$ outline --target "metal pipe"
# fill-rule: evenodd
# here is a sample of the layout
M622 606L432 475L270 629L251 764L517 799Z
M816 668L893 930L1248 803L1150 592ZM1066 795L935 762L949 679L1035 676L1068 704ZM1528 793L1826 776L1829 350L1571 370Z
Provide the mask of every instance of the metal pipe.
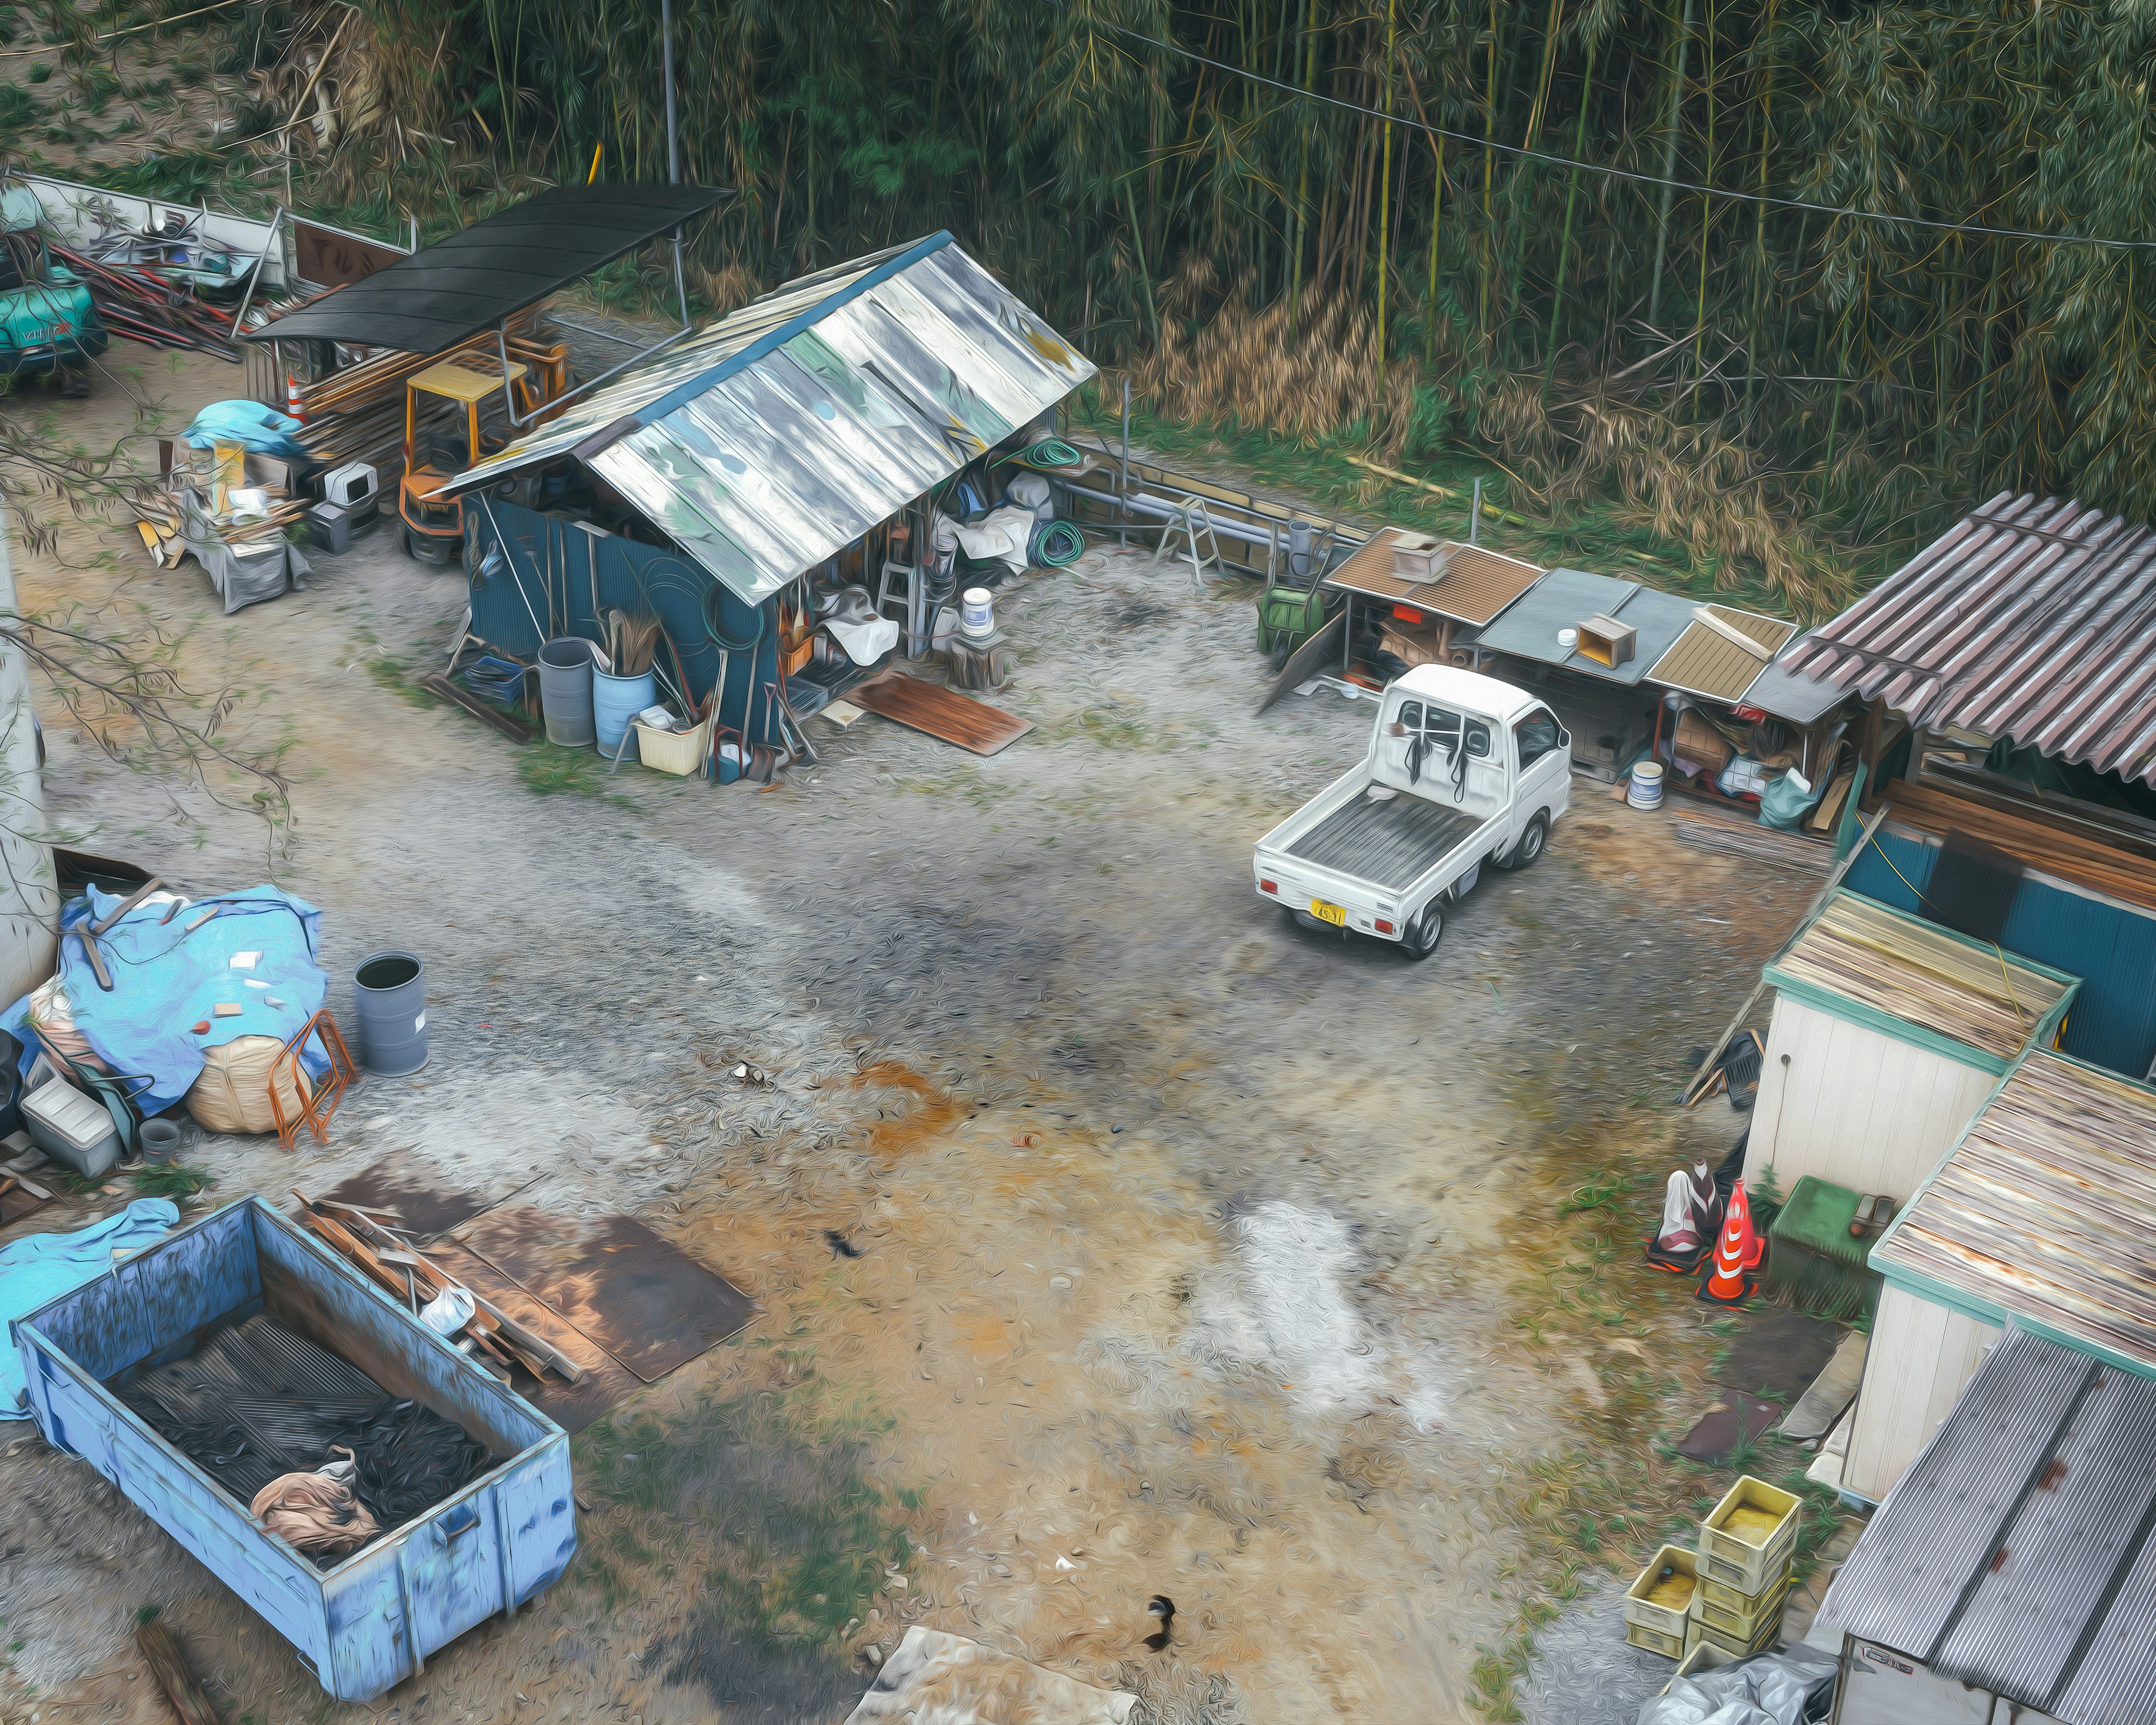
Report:
M661 0L662 50L662 72L665 90L665 110L667 134L669 183L680 184L677 120L672 9L671 0Z
M1471 511L1469 542L1471 546L1478 543L1479 523L1481 512L1483 481L1479 476L1474 480Z
M233 323L235 343L244 329L244 319L258 285L270 249L276 244L280 224L287 213L283 206L279 206L274 213L269 234L252 272Z

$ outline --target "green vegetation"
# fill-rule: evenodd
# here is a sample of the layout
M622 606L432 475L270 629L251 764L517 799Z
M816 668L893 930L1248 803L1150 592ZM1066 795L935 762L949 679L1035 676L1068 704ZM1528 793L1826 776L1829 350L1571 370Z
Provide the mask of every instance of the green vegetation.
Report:
M686 1623L665 1638L660 1651L668 1680L773 1694L860 1687L843 1664L845 1645L893 1574L905 1571L911 1549L903 1526L918 1497L891 1490L870 1476L868 1445L890 1422L822 1378L798 1336L750 1342L773 1373L762 1389L703 1399L681 1417L623 1416L586 1430L573 1443L578 1483L598 1502L572 1578L612 1612L649 1574L696 1574L703 1594Z

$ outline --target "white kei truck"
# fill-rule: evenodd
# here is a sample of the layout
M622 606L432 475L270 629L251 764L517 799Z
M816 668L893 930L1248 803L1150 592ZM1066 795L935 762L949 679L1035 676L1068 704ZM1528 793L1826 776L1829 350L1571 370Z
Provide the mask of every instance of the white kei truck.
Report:
M1253 865L1256 891L1306 926L1363 934L1397 943L1413 958L1426 957L1440 942L1446 908L1473 888L1486 862L1502 870L1524 868L1537 860L1569 800L1571 738L1548 707L1527 692L1499 680L1452 666L1415 667L1385 689L1364 760L1258 841Z

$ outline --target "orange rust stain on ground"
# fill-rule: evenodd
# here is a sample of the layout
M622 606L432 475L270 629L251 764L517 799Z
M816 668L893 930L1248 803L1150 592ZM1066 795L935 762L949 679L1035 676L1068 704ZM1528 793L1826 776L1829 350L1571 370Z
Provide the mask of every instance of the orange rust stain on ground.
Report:
M904 1091L916 1099L912 1106L897 1116L880 1120L870 1131L864 1147L869 1154L888 1164L938 1137L970 1111L922 1076L901 1062L885 1060L861 1069L855 1081L862 1086L877 1086Z

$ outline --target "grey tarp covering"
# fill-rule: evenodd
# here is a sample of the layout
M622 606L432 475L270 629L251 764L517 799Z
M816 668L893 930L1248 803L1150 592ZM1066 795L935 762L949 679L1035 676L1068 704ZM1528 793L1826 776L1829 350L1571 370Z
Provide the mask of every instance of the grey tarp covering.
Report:
M209 513L207 500L192 486L182 491L181 540L208 573L228 615L254 603L278 598L295 585L302 585L311 567L298 547L280 536L234 547L227 544Z
M757 603L1043 414L1096 368L964 254L946 234L784 285L615 381L536 434L452 480L451 491L573 453L745 602Z
M2148 1535L2156 1496L2156 1379L2126 1373L2009 1323L1948 1417L1881 1506L1831 1587L1820 1614L1864 1640L1881 1642L1930 1666L1933 1671L2081 1725L2146 1725L2156 1693L2156 1640L2148 1631L2156 1608L2156 1566Z
M1835 1656L1799 1643L1780 1653L1769 1654L1671 1681L1666 1692L1644 1705L1636 1725L1799 1725L1811 1697L1835 1681L1840 1665Z

